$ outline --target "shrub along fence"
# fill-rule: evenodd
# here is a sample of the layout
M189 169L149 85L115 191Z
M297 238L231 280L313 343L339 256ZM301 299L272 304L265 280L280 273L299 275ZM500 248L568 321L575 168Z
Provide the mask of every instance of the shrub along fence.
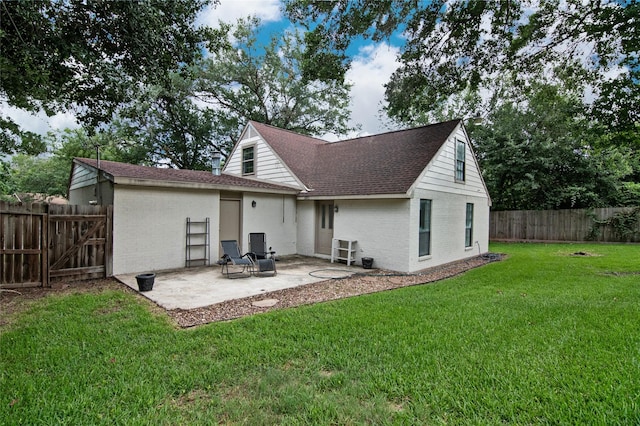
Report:
M575 241L582 242L586 241L607 242L640 242L640 207L627 207L625 208L608 208L556 210L492 211L490 217L490 239L496 241Z

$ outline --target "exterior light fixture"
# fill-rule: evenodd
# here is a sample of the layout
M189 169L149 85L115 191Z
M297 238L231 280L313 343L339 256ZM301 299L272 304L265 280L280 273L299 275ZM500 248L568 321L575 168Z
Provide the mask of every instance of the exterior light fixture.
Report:
M257 204L255 200L253 200L251 204L252 208L255 208Z

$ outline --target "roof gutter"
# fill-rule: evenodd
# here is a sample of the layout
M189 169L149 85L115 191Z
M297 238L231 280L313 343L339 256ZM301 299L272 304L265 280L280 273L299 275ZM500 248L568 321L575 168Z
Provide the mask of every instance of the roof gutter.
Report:
M407 199L412 198L406 193L394 193L390 194L373 194L365 195L361 194L343 195L327 195L315 196L307 194L299 194L297 198L299 200L361 200L384 199Z
M288 189L264 188L248 186L234 185L217 184L197 182L173 181L162 181L150 179L146 179L122 177L115 177L111 176L111 180L117 185L130 186L139 186L163 188L189 189L206 190L213 190L262 193L296 195L299 191L295 189Z

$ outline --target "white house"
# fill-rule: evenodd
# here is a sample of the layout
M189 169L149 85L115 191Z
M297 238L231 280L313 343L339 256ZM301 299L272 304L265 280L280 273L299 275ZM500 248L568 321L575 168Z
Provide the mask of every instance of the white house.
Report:
M249 121L220 174L139 166L80 158L74 160L69 195L71 204L113 204L113 274L183 267L190 252L186 221L208 221L212 264L219 257L219 240L236 239L247 251L249 232L266 232L268 242L280 255L297 254L321 257L345 257L359 265L364 257L373 258L375 267L405 272L412 272L484 253L488 250L488 235L490 199L462 122L457 120L417 128L331 143L259 123Z

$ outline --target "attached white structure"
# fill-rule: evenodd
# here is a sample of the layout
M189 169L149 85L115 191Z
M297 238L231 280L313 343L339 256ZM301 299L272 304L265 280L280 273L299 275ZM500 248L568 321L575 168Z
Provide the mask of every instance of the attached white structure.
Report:
M219 176L205 172L154 168L104 161L74 159L69 195L71 204L96 203L114 205L114 274L183 267L185 263L186 218L210 221L211 259L217 259L220 239L237 239L244 250L248 250L248 233L265 231L268 242L280 255L297 254L322 257L347 257L358 265L364 258L373 258L375 267L405 272L412 272L484 253L488 250L488 235L490 199L464 127L459 120L444 123L332 143L255 122L248 123ZM349 240L354 248L350 254L346 248Z

